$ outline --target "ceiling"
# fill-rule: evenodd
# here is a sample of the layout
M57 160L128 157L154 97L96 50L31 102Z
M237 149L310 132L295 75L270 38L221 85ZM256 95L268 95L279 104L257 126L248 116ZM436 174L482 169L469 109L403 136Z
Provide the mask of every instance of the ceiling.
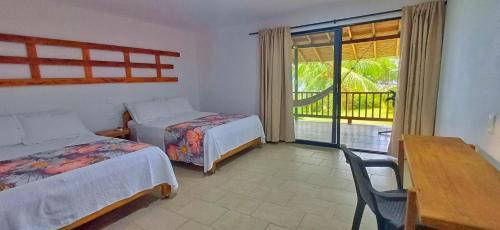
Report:
M392 20L368 23L344 27L342 37L343 44L342 47L342 60L352 60L367 59L383 57L399 57L400 33L400 19ZM294 46L298 47L298 62L333 62L333 36L332 32L323 32L319 33L297 36L293 37Z
M347 1L361 1L359 0L70 0L51 0L63 4L69 4L80 7L90 9L107 12L140 19L149 22L173 26L191 27L195 27L250 23L256 20L261 20L268 19L299 11Z

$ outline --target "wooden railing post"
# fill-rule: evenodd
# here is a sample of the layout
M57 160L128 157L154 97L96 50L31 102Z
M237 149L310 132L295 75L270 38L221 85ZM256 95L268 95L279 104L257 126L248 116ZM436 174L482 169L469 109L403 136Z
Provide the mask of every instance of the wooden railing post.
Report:
M384 107L384 97L389 97L391 92L341 92L340 105L341 109L340 118L347 120L348 124L352 124L353 120L384 121L392 121L393 119L391 105ZM294 108L294 117L308 117L331 118L333 113L334 105L330 105L334 100L329 98L334 95L330 94L310 104L303 106ZM294 100L303 100L317 95L320 92L294 92Z

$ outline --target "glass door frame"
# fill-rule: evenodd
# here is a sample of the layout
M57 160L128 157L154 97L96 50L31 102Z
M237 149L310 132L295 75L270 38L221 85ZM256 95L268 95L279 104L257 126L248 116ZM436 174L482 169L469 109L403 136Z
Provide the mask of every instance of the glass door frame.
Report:
M305 140L297 139L295 143L303 144L339 148L340 146L340 106L341 100L340 96L341 75L341 68L342 46L342 26L337 26L339 27L334 27L319 29L297 32L292 33L291 35L294 36L306 35L311 34L329 32L333 32L333 41L332 46L334 47L333 62L333 71L334 69L333 78L333 104L332 125L331 142L324 142L309 140ZM294 49L295 71L295 75L299 74L298 73L297 69L298 67L298 49ZM294 90L296 91L298 90L295 83Z
M328 143L315 141L303 140L296 140L296 143L312 145L329 147L340 148L341 143L340 136L340 117L341 105L340 107L341 100L340 96L341 82L341 73L340 75L342 60L342 33L344 27L352 26L369 23L373 23L385 21L389 20L402 19L399 15L398 17L391 17L350 23L328 27L321 28L302 31L296 32L292 32L291 35L295 36L311 34L325 32L334 32L334 39L333 43L334 47L334 84L336 84L334 95L334 106L335 110L332 124L332 142ZM386 155L388 152L382 152L370 150L360 149L352 149L352 150L369 153L380 154ZM335 138L336 136L335 143L333 143L334 136ZM340 61L335 62L336 58ZM339 73L335 73L335 71L339 71Z

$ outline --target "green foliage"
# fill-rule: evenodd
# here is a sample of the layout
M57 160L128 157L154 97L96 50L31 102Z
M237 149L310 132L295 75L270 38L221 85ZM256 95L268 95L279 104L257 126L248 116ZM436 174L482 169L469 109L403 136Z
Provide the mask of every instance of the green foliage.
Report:
M341 73L342 91L347 92L373 92L386 91L394 88L397 79L398 69L398 59L393 57L383 57L385 58L353 60L343 60ZM324 90L333 84L333 62L311 62L307 63L298 63L298 92L304 91L315 92Z
M386 57L374 59L348 60L342 60L341 79L341 92L386 92L397 89L396 83L398 74L398 59L394 57ZM310 97L316 93L299 93L302 92L321 92L333 85L333 73L334 71L333 62L320 62L298 63L298 92L296 96L298 100ZM364 95L359 98L341 98L341 105L344 112L351 111L366 110L369 116L378 117L383 117L387 113L392 118L393 112L392 104L386 103L387 95L377 96ZM295 113L303 114L331 116L333 109L331 105L334 96L330 94L319 101L309 105L296 108ZM376 111L371 115L371 107ZM380 115L376 112L381 111ZM344 117L349 114L343 114Z

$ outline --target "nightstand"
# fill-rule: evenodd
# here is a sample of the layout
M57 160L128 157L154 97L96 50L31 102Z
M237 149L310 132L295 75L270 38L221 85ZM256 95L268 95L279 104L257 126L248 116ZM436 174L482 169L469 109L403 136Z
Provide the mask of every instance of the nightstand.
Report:
M129 129L117 128L118 129L106 130L101 131L94 133L97 135L109 137L118 138L128 139L129 133L130 135L130 131Z

